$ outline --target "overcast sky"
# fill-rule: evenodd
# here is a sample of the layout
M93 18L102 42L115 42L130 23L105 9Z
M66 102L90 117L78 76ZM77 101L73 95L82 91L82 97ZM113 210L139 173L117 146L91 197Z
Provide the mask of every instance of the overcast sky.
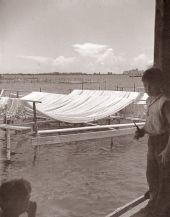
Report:
M153 60L154 34L155 0L0 0L0 73L31 73L52 72L56 71L63 72L87 72L91 73L96 72L107 72L120 73L126 70L135 68L144 69L152 64Z

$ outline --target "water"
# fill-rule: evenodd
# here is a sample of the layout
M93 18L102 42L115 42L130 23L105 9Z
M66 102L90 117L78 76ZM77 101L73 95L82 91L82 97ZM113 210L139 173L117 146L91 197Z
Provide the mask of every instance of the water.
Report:
M132 135L116 138L114 140L114 144L112 152L110 149L110 138L97 140L78 142L74 142L69 144L51 145L41 147L39 151L37 162L33 163L33 150L30 139L20 135L16 135L12 140L12 149L15 153L12 157L12 164L5 163L4 141L0 140L1 148L1 167L0 171L1 177L1 181L13 178L24 178L31 182L32 186L32 200L36 200L38 204L38 210L37 217L103 217L116 208L130 201L143 194L147 189L145 176L146 158L146 139L137 142L133 140Z

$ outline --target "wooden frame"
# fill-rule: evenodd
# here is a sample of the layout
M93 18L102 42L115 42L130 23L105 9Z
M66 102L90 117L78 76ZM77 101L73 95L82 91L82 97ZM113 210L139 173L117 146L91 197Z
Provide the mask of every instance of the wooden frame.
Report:
M42 136L39 134L36 136L32 138L32 145L37 146L45 145L62 143L66 143L75 141L79 141L97 139L111 137L133 134L135 132L136 128L134 127L132 128L128 128L120 129L116 130L116 129L102 131L90 132L77 133L62 135L58 135L48 136Z
M29 131L27 130L31 131L33 129L30 127L22 126L18 126L6 124L0 124L0 129L2 129L6 130L6 153L7 161L10 161L11 159L11 140L10 136L11 134L11 130L20 131Z
M112 129L117 129L125 127L134 127L134 123L127 123L125 124L119 124L105 125L89 126L85 127L69 128L59 129L45 130L41 130L37 131L37 134L46 134L61 133L78 132L88 130L95 130ZM144 126L145 122L141 122L136 124L139 126Z

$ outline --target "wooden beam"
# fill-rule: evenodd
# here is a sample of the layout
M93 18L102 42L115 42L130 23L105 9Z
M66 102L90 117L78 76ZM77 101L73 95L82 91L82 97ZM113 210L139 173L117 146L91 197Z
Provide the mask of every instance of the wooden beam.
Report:
M54 144L71 142L76 141L80 141L87 140L104 138L125 135L133 134L135 132L136 128L134 127L132 128L128 128L116 130L115 129L113 130L102 131L92 132L81 133L73 134L62 135L50 136L44 136L37 135L37 137L32 138L32 144L36 146L37 145L45 145Z
M2 89L0 93L0 97L3 95L4 91L4 89Z
M119 208L118 208L114 211L106 216L104 217L119 217L121 216L128 211L132 209L136 206L142 203L146 200L145 196L143 196L145 195L141 196L134 200L129 203L128 203L125 205Z
M145 123L146 119L142 118L139 118L135 117L137 118L133 117L127 117L124 119L134 121L144 121Z
M38 126L37 125L37 121L36 108L36 104L37 103L33 102L33 119L34 125L33 126L33 130L37 135Z
M123 116L113 115L108 116L113 119L124 119L126 117Z
M0 124L0 129L5 129L16 130L20 130L18 131L23 130L31 130L32 128L31 127L21 126L14 125L4 124Z
M126 124L115 124L109 125L93 126L82 127L72 128L59 129L47 130L40 130L39 129L38 134L44 134L59 133L64 133L77 131L80 132L78 131L93 130L99 130L113 128L131 127L135 126L134 125L134 123L130 123ZM139 126L144 126L145 122L141 122L136 124Z
M155 17L155 34L154 53L154 65L157 67L161 68L166 75L170 83L170 1L168 0L156 0Z
M10 161L11 159L11 146L10 133L10 129L7 129L6 132L6 150L7 160Z

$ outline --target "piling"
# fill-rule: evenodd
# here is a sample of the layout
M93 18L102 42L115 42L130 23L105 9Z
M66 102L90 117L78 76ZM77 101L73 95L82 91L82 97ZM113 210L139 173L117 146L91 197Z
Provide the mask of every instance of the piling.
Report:
M36 108L36 102L33 102L33 123L34 121L33 127L34 135L36 138L38 129L37 123ZM37 159L38 149L39 149L38 145L36 146L34 146L34 152L33 163L34 161L34 164Z
M11 147L10 134L10 129L6 129L6 149L7 157L7 161L10 161L11 159Z

